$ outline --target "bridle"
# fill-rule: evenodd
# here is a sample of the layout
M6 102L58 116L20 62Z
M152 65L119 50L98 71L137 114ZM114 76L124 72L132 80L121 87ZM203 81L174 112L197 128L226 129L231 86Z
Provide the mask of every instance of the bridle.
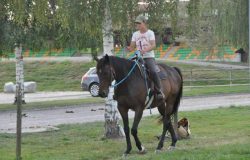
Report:
M131 74L133 72L137 65L138 64L139 58L137 58L135 62L134 60L134 64L127 75L121 80L118 82L117 81L114 85L110 85L115 88L116 87L121 84L125 81L126 81L126 80ZM112 77L115 81L115 72L113 68L112 67L111 63L110 63L111 77L112 75L111 79Z
M111 72L110 76L110 80L109 84L111 84L111 87L115 87L114 88L118 86L128 79L128 78L132 73L138 64L139 61L141 57L140 51L136 51L134 55L129 58L130 61L132 58L136 56L137 57L135 61L134 60L134 64L126 76L118 82L116 82L116 83L112 85L112 82L117 78L116 75L114 68L112 67L113 65L112 66L112 61L110 58L109 61L110 74Z

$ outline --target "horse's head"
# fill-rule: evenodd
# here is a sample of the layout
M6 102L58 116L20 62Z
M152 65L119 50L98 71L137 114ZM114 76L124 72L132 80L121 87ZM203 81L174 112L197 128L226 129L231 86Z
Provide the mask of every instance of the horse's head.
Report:
M106 97L107 97L109 90L109 85L110 87L112 80L113 82L112 68L110 64L110 57L107 55L106 54L103 58L99 59L97 57L93 58L97 61L97 65L96 67L97 73L99 80L99 96L103 98Z

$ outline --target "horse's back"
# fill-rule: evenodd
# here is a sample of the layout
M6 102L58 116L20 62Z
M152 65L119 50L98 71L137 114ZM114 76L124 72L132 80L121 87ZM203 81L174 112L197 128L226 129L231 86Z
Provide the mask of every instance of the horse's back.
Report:
M176 67L172 67L168 65L162 63L158 63L158 65L161 71L166 73L167 74L167 78L171 80L178 81L182 82L182 75L180 69Z

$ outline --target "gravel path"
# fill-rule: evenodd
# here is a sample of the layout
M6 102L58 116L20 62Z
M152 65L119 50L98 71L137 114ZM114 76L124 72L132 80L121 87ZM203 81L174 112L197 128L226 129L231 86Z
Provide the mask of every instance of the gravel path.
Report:
M102 121L104 120L104 104L102 105L84 106L80 106L57 108L52 109L34 110L27 110L22 112L24 113L23 120L23 132L35 132L44 131L52 129L56 129L55 126L62 124L85 123L87 122ZM181 103L180 111L186 111L197 110L210 109L217 108L222 106L225 107L229 107L233 105L238 106L250 106L250 92L249 94L229 95L218 96L200 97L194 97L184 98ZM13 133L15 132L16 122L16 115L15 111L2 111L0 114L0 132L4 132ZM144 110L144 116L149 116L149 110ZM152 109L153 114L158 114L157 109ZM129 114L131 119L135 113L131 111Z

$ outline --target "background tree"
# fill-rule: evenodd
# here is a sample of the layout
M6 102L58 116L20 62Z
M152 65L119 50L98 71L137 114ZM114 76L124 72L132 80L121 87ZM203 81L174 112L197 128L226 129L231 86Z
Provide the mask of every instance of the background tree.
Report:
M1 4L1 21L5 22L0 24L4 26L1 31L6 33L1 40L1 44L4 40L10 42L4 49L5 51L10 52L13 47L13 42L17 41L21 41L25 48L30 48L34 50L53 48L76 48L80 49L85 48L93 48L93 44L100 48L102 47L102 24L104 17L105 5L105 1L99 0L47 0L43 1L37 0L2 0ZM123 46L128 44L132 34L135 29L133 23L136 16L140 14L148 14L150 26L156 30L162 30L167 24L166 18L171 12L172 4L176 1L167 2L164 0L159 0L143 1L145 4L144 9L138 4L141 0L129 0L125 1L121 0L116 1L112 0L108 2L112 18L113 30L118 32L120 42Z
M133 21L137 15L142 14L148 15L150 28L155 30L157 35L162 35L165 27L171 27L173 31L174 35L182 34L187 36L193 46L199 46L202 48L213 48L213 46L229 45L237 48L242 47L247 51L248 41L248 7L248 0L242 0L234 1L222 0L218 1L214 0L191 0L187 2L176 0L125 0L109 0L109 6L112 19L112 27L116 37L115 40L119 40L118 44L124 46L128 44L131 38L132 32L135 30ZM13 44L17 41L21 41L24 47L36 50L54 48L75 48L79 49L88 48L102 48L102 24L104 17L105 1L99 0L40 0L1 0L0 5L0 34L0 53L7 53L13 51ZM179 7L185 3L187 4L187 11L182 17L183 8Z
M196 0L190 0L187 6L188 14L188 24L186 34L192 46L197 47L203 50L208 50L213 54L212 50L215 49L220 50L224 46L232 46L236 48L243 48L246 50L248 50L248 4L248 0L242 0L234 1L222 0L218 1L214 0L202 0L204 1Z

